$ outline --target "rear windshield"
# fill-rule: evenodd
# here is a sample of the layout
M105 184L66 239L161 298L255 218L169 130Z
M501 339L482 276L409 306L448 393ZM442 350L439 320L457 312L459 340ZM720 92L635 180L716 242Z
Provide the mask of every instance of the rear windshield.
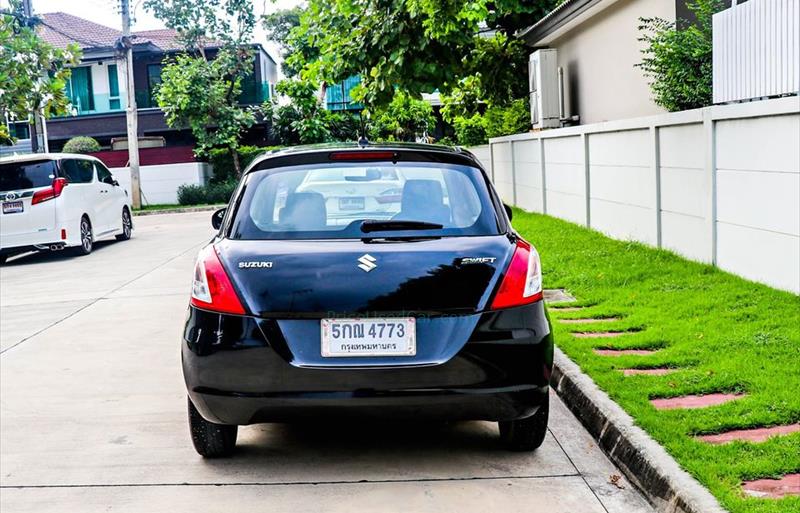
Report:
M0 192L4 192L43 187L52 185L53 180L56 176L56 170L55 161L49 160L44 160L40 161L32 161L17 163L8 163L0 164Z
M230 236L234 239L345 239L366 237L361 225L365 221L414 221L441 225L441 228L370 231L369 237L445 236L490 235L499 233L497 218L483 177L479 169L460 165L404 162L399 164L385 163L352 163L328 165L313 165L255 171L248 175L235 216Z

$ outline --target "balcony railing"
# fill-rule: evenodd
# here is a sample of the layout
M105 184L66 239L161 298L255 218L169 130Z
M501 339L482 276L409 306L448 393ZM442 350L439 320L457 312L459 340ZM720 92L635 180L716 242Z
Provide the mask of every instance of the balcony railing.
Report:
M82 100L78 98L72 99L72 116L81 116L124 112L126 107L125 95L118 97L111 97L107 94L94 94L91 101ZM240 97L240 104L247 105L260 104L270 99L270 83L257 83L245 88ZM159 108L157 102L151 95L149 91L143 90L135 93L137 109Z

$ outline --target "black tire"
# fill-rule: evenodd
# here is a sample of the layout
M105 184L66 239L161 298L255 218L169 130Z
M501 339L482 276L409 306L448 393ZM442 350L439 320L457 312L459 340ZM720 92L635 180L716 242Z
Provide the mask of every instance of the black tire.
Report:
M86 215L81 218L80 224L81 244L78 246L73 248L73 252L77 255L81 256L88 255L92 252L94 239L91 223Z
M226 425L211 423L203 418L189 399L188 402L188 410L189 422L192 440L194 447L198 454L206 458L228 457L234 452L238 429L238 425Z
M511 421L499 421L500 437L504 445L508 450L515 451L532 451L540 447L544 440L546 434L549 414L549 402L546 401L532 417Z
M122 241L129 240L132 235L133 224L131 215L127 207L124 207L122 214L122 224L123 232L115 236L117 241Z

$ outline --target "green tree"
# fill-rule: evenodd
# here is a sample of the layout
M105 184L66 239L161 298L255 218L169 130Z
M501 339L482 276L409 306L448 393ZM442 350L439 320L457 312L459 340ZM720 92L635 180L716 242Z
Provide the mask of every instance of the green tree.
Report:
M273 99L266 107L269 116L272 120L274 133L283 145L302 144L310 144L324 142L331 140L331 113L324 108L317 95L318 88L312 81L293 79L287 79L278 83L276 90L278 94L289 99L289 103L284 105L278 105L277 99Z
M512 37L516 30L537 20L555 4L553 0L311 0L301 18L299 27L291 32L293 37L318 50L318 55L309 60L307 53L293 53L287 60L295 67L303 68L305 76L324 82L334 83L353 75L361 75L363 84L361 100L372 106L387 105L397 91L405 91L413 96L437 90L448 93L458 87L461 81L481 71L492 75L492 82L482 87L482 94L493 95L498 91L500 101L511 101L507 92L523 90L526 72L518 76L514 71L526 65L526 55L521 44ZM500 83L509 78L515 85Z
M398 92L387 106L377 109L374 115L370 115L369 134L371 140L412 141L434 128L436 122L431 105L425 101L414 97L407 93Z
M5 120L28 120L34 112L40 112L46 117L68 114L70 102L65 93L65 87L71 73L69 66L80 62L81 53L77 45L71 44L64 50L54 48L38 37L35 30L38 20L24 16L20 0L11 0L9 7L0 10L0 128L0 144L13 144L14 140L5 127Z
M281 67L285 77L294 78L299 74L304 64L315 59L318 55L317 49L312 46L307 39L298 35L298 29L301 23L301 18L305 11L304 7L297 6L290 9L280 9L274 12L263 16L261 21L269 39L281 46L283 62ZM294 60L288 60L291 55L298 55Z
M660 18L640 18L641 24L639 28L642 34L639 40L645 43L642 62L637 65L650 80L650 86L655 103L670 111L677 111L703 107L712 104L712 15L724 7L719 0L696 0L687 6L695 14L696 22L690 24L684 29L679 29L676 24Z
M255 123L260 108L240 105L239 100L242 90L242 81L253 72L253 52L250 44L256 20L251 0L145 0L145 8L151 11L169 27L176 30L185 47L185 53L165 62L157 95L158 104L164 110L169 127L190 128L197 141L196 154L205 158L213 147L229 148L237 174L241 173L238 149L244 131ZM210 47L217 48L215 55L208 51Z

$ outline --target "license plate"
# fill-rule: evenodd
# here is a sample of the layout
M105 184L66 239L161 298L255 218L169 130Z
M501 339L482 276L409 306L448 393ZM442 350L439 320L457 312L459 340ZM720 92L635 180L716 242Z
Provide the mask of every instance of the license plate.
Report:
M321 353L323 357L364 357L387 356L414 356L416 352L415 318L371 318L369 319L321 319Z
M339 209L343 211L364 210L365 208L365 197L340 197L339 200Z
M23 201L12 201L10 202L2 202L2 210L3 214L19 213L23 212Z

